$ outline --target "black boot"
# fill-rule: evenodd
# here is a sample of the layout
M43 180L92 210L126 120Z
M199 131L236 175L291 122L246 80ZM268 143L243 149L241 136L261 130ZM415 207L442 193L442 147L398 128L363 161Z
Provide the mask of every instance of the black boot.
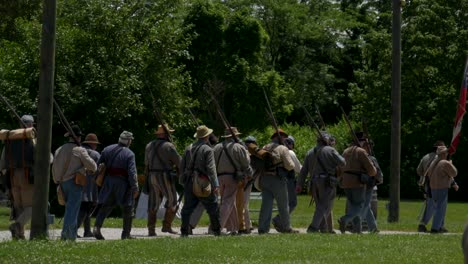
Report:
M123 211L123 229L121 237L121 239L134 239L134 237L130 236L130 232L131 232L133 216L132 211L132 207L125 207Z
M105 239L101 233L101 227L97 226L94 226L93 232L94 236L97 240L105 240Z

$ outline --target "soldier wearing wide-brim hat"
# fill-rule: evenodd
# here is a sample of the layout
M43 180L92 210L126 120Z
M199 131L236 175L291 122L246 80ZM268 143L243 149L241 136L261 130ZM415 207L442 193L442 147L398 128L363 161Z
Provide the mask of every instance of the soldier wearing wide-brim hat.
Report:
M82 199L78 216L77 231L83 223L84 231L83 237L94 237L91 228L91 215L93 211L94 207L97 202L98 191L97 186L95 180L95 173L86 172L87 180L82 193ZM85 148L92 159L97 163L101 155L97 150L97 145L101 144L98 139L97 135L93 133L90 133L86 135L85 139L82 143L83 148Z
M239 230L239 224L238 209L243 212L243 189L246 178L251 177L253 173L250 163L250 159L249 154L246 148L238 142L237 136L241 134L236 127L225 128L225 132L222 137L226 139L222 142L217 144L213 149L215 157L216 167L219 183L221 187L221 203L220 207L221 229L225 228L232 233L237 233Z
M181 164L181 172L182 174L179 181L184 187L185 202L183 206L181 214L182 215L181 236L188 236L191 230L190 225L190 217L199 202L202 202L209 216L212 229L214 235L220 235L220 223L218 203L217 203L219 191L219 183L217 178L215 161L213 149L209 146L209 137L214 131L204 125L198 126L194 136L198 139L196 142L187 147L184 153ZM193 190L193 177L196 175L205 175L211 184L211 192L205 197L196 196Z
M149 236L156 236L155 228L157 212L164 197L166 197L166 202L165 206L166 210L161 231L176 234L177 232L173 230L171 226L176 214L177 198L177 194L175 186L179 172L181 158L176 149L173 143L168 140L169 138L167 132L172 133L175 131L166 125L159 125L154 134L158 137L146 145L145 152L145 180L144 191L149 195L148 204L148 220L147 224Z
M294 163L289 153L289 150L286 146L279 144L287 138L288 134L281 129L277 130L271 135L272 142L263 147L263 149L271 153L271 163L270 167L265 169L264 175L260 178L260 183L262 191L262 201L259 218L258 233L263 234L268 233L270 229L270 224L272 215L273 201L275 198L278 209L280 215L277 228L279 232L286 233L294 233L298 231L291 229L289 212L287 188L287 175L289 171L294 169Z

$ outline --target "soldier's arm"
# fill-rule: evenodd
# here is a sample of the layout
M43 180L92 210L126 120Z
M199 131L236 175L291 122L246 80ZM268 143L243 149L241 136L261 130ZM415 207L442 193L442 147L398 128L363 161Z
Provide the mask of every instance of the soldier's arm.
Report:
M283 165L285 169L289 171L294 169L294 163L289 152L289 148L288 150L287 147L285 147L281 148L280 156L281 154L281 160L283 161Z
M93 173L96 171L97 167L96 163L89 155L86 149L82 147L74 147L72 151L73 155L74 155L79 158L85 169Z
M312 168L310 166L310 160L312 155L311 151L309 151L304 159L304 162L299 174L299 176L297 182L297 186L298 186L302 187L308 175Z
M360 149L359 154L359 159L362 163L364 168L365 168L367 174L372 177L373 175L374 177L377 173L377 171L371 160L369 158L366 152L362 149Z
M219 187L219 183L217 177L215 160L214 156L214 152L211 149L207 150L204 149L203 151L204 151L206 166L206 172L212 183L214 188L218 188Z

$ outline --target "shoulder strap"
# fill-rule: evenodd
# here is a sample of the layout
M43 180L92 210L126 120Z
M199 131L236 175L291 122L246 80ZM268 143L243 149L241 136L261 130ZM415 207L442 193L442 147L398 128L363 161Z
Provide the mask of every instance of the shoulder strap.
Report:
M166 170L165 165L160 156L158 152L158 150L162 145L163 143L164 145L164 141L162 141L156 146L155 147L155 152L154 154L162 166L164 170L165 168ZM153 142L153 144L158 144L155 142L157 141Z
M237 167L234 162L228 151L226 147L227 144L222 144L223 146L223 150L226 154L232 166L234 167L235 171L238 171ZM236 143L231 143L234 144Z
M123 149L125 147L121 147L112 157L109 163L107 165L105 161L104 163L106 164L106 167L110 167L117 156ZM112 151L112 152L116 150L114 149L117 149L119 146L117 145Z
M192 149L191 152L191 157L190 166L189 170L192 171L193 171L193 170L195 166L196 157L198 153L198 150L204 145L201 145L197 147L196 148L192 153Z

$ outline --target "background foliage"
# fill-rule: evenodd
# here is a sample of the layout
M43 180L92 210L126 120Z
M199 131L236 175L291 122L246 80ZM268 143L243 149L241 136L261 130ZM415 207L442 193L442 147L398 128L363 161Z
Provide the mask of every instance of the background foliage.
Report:
M145 144L153 138L152 133L157 125L153 117L153 101L159 107L165 118L176 130L177 147L181 152L189 141L198 122L214 128L219 136L224 128L216 115L208 91L217 97L229 121L245 134L256 134L264 144L268 140L271 127L264 110L266 106L263 91L267 93L279 123L298 139L297 150L301 156L314 145L315 138L304 120L303 105L311 112L318 106L329 130L340 136L339 145L348 143L339 105L346 109L358 130L364 118L375 143L375 152L385 175L389 175L391 101L391 1L376 0L310 1L280 0L173 0L142 0L130 1L108 0L58 0L55 97L68 118L81 126L84 132L96 132L104 145L115 143L122 130L133 131L136 137L133 148L141 165ZM468 48L468 0L411 0L402 9L402 147L401 196L408 198L420 197L416 186L415 167L437 138L450 142L460 82ZM0 3L0 92L10 100L20 114L37 112L38 71L42 0L23 0L19 1L4 1ZM459 170L459 182L463 189L467 168L462 159L467 153L467 141L463 137L453 161ZM56 120L53 129L53 150L63 142L63 128ZM16 122L4 107L0 122L2 128L16 128ZM187 111L188 106L196 115L195 121ZM461 192L452 196L463 199Z

